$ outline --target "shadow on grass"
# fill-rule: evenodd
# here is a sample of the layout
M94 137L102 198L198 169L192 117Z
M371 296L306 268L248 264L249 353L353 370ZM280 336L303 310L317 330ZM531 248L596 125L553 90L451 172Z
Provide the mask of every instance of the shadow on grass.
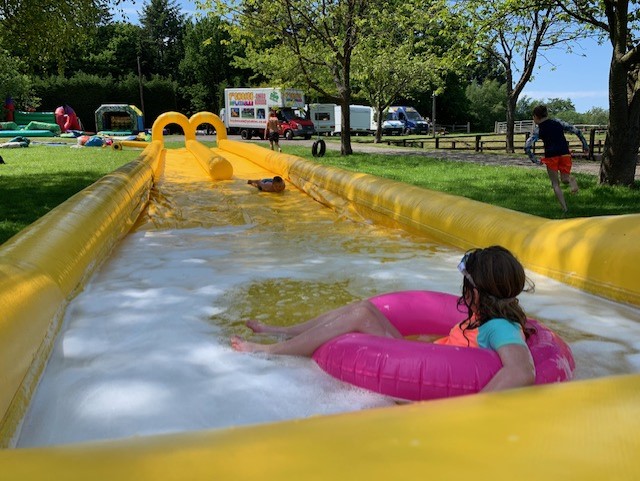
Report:
M44 215L76 193L98 180L103 174L88 172L56 172L55 174L47 173L8 177L0 178L0 197L2 201L0 208L0 243L3 243L22 229Z

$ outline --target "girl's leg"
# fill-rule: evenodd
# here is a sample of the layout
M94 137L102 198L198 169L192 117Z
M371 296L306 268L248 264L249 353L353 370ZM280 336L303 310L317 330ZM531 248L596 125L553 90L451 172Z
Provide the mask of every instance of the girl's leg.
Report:
M250 320L246 322L247 327L258 333L281 334L289 337L293 337L317 326L322 325L344 316L349 317L353 311L357 309L358 305L363 302L370 304L368 301L359 301L354 303L323 313L316 317L304 322L290 326L275 326L262 323L256 320ZM376 308L372 305L374 309Z
M352 332L358 332L387 337L402 338L401 334L376 307L368 301L362 301L327 313L302 325L306 328L293 338L279 343L266 345L244 341L236 337L231 340L232 347L238 351L257 352L305 356L311 356L318 347L328 341L340 335Z
M561 187L560 187L558 171L553 170L547 166L547 171L552 187L557 198L564 212L567 212L567 208L563 193Z

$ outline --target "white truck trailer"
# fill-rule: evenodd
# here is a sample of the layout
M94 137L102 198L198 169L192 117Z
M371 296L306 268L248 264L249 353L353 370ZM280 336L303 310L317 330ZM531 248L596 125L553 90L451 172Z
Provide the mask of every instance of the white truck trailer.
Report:
M372 125L373 113L373 108L369 106L359 105L350 105L350 130L352 134L359 135L369 135L373 133ZM334 135L340 135L341 131L341 107L337 104L334 109L335 115L335 126Z
M320 134L332 135L336 128L335 113L335 104L322 104L317 103L308 105L308 118L313 122L316 132Z
M314 132L313 123L309 120L303 119L295 112L304 110L305 102L304 94L301 90L293 89L267 88L230 88L225 90L225 106L223 120L227 129L231 133L239 132L243 139L249 139L254 136L263 137L270 110L276 110L279 120L280 134L288 139L298 136L302 136L310 139Z

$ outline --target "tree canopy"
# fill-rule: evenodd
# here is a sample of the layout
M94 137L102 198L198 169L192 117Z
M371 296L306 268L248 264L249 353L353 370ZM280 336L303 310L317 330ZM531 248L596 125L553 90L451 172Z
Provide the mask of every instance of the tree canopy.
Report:
M556 0L558 8L582 24L592 27L603 39L608 41L612 47L609 84L609 122L600 173L600 182L608 184L634 185L640 138L640 39L638 35L640 24L640 3L636 0Z
M573 25L563 11L554 1L542 0L528 4L515 0L467 0L457 3L457 11L466 17L468 22L476 27L474 37L468 41L474 43L479 51L495 59L503 68L505 72L507 136L507 150L513 151L513 143L515 112L518 99L522 91L533 75L537 60L544 50L564 44L581 37L583 33L582 29Z
M67 58L73 55L73 51L93 36L96 26L111 19L108 9L109 0L6 0L0 3L0 44L14 55L21 57L31 72L39 73L53 71L59 73L64 72Z

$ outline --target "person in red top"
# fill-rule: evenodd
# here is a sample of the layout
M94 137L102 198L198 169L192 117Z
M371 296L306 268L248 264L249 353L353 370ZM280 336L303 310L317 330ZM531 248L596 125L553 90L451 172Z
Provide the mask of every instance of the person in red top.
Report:
M12 122L14 119L14 115L15 105L13 100L11 96L8 96L5 101L4 107L5 111L5 120L8 122Z

